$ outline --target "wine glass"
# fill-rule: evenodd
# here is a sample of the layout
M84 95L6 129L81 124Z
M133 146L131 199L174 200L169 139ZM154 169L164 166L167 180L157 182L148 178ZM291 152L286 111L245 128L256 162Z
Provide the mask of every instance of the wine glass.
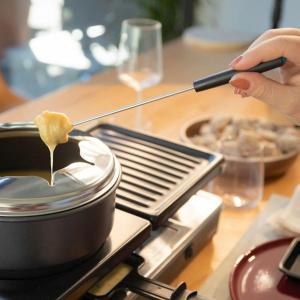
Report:
M136 19L127 19L122 22L121 34L119 46L118 65L118 76L119 80L136 91L136 101L140 102L143 98L142 94L144 89L154 86L161 81L163 73L162 68L162 48L161 23L155 20L143 18ZM142 108L138 107L136 113L136 128L141 129L149 129L151 123L145 124L142 119Z

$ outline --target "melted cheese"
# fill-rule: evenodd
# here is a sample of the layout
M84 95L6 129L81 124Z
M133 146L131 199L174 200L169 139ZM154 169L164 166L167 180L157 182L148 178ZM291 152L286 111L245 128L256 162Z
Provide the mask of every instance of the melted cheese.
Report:
M72 130L73 126L69 119L65 114L61 113L45 111L36 117L34 121L38 128L42 141L47 145L50 150L54 150L57 144L66 143L68 140L68 133Z
M45 111L36 117L34 121L39 130L40 137L49 149L50 153L51 177L51 186L55 185L54 184L53 171L53 154L55 149L58 144L65 143L68 141L68 133L72 130L73 126L69 119L65 114L61 113Z

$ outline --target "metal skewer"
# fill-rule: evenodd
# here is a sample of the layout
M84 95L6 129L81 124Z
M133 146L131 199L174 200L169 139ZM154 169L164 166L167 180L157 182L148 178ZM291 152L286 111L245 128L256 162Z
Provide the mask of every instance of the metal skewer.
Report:
M87 119L74 123L73 126L77 126L91 121L105 117L131 109L160 100L186 92L194 89L195 88L191 86L181 90L170 93L157 97L153 98L140 102L128 105L115 110L109 112L105 112Z
M240 72L257 72L262 73L284 65L286 61L286 57L279 57L279 58L258 64L252 68L245 70L240 71L232 69L226 70L197 80L193 82L193 86L187 87L183 89L153 98L143 101L125 106L112 111L102 113L81 121L75 122L72 126L76 126L105 117L131 109L138 107L161 100L167 98L180 94L193 90L197 92L205 90L222 85L227 84L234 75Z

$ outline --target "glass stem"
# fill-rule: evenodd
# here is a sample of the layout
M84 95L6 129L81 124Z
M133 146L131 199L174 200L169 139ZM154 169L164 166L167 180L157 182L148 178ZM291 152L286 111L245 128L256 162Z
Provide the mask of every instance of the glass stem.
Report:
M136 129L140 129L142 126L142 106L141 106L137 108L136 113L136 123L135 125ZM142 96L143 98L143 93L142 89L138 89L136 93L137 93L136 100L137 103L142 101L143 100Z

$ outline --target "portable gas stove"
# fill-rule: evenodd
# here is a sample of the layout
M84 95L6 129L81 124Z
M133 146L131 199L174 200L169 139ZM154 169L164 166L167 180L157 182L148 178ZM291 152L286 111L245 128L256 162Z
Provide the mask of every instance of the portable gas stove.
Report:
M103 124L93 128L90 132L104 141L113 151L121 163L123 176L121 183L117 191L115 220L110 237L102 248L93 256L61 273L46 277L23 280L0 280L0 299L50 299L132 299L136 297L129 290L150 299L171 299L175 300L194 299L202 299L194 293L188 292L184 284L174 288L151 280L169 282L216 232L221 206L221 198L199 190L219 172L223 158L218 154L206 152L152 136L143 134L113 125ZM121 272L116 271L121 265Z

